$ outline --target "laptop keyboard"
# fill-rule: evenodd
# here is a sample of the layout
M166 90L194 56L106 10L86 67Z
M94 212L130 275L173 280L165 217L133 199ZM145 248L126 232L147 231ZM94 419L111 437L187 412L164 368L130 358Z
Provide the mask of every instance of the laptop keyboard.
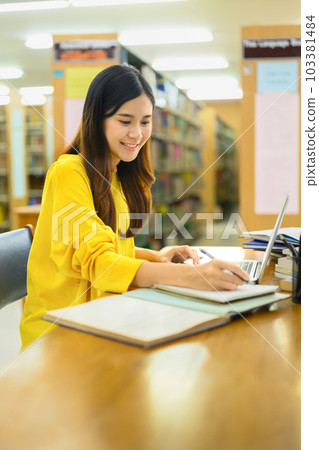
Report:
M252 261L239 261L237 263L241 269L249 274L251 273L254 262Z

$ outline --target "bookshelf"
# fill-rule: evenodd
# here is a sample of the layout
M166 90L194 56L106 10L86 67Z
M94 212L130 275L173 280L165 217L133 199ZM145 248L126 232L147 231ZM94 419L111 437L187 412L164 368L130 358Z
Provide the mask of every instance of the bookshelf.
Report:
M0 105L0 232L4 232L10 230L10 211L9 207L10 199L10 173L9 166L10 168L9 158L10 156L9 151L7 129L8 114L7 111L8 107L5 105Z
M19 213L21 209L40 205L45 176L48 168L53 160L53 138L51 110L51 98L48 97L44 105L34 107L22 105L20 95L13 91L10 95L10 103L6 105L0 105L0 233L26 225L19 220Z
M27 167L27 188L28 203L32 205L41 203L42 190L47 169L48 168L46 150L45 115L44 104L36 107L28 106L25 107L25 144Z
M203 150L203 159L206 170L202 178L205 185L205 189L202 194L205 212L212 213L223 214L223 218L227 220L227 215L238 210L238 174L239 170L237 161L238 157L236 146L233 145L237 135L237 130L233 120L231 120L231 110L223 105L218 104L213 106L205 106L200 112L200 118L203 124L205 143ZM235 115L238 113L235 108Z
M234 142L235 138L233 128L230 126L217 115L216 122L216 158L217 160L215 176L216 190L216 203L220 208L223 213L225 219L231 213L238 210L238 158Z

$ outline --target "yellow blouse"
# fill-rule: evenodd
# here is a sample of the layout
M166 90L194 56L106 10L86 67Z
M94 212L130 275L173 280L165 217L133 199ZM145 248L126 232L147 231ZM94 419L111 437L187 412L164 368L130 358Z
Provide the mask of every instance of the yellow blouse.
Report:
M122 293L127 291L138 269L145 260L135 259L134 238L119 238L119 229L123 232L128 228L128 207L115 171L112 175L112 192L118 217L116 233L99 218L95 211L90 184L81 155L61 155L48 171L43 192L41 211L37 225L28 263L27 282L28 296L20 325L20 330L23 349L39 337L51 330L56 326L41 319L47 310L56 309L83 303L109 293Z

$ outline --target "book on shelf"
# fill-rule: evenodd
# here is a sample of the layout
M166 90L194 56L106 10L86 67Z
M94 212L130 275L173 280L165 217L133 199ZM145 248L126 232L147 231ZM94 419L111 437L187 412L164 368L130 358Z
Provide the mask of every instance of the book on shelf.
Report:
M113 295L78 305L56 310L47 311L43 319L54 323L122 342L148 348L227 324L235 317L244 313L254 312L262 308L269 308L272 304L289 297L285 294L274 292L252 298L246 298L236 301L232 301L225 304L214 301L201 300L197 298L185 297L154 289L145 288L133 290L121 295Z
M279 244L283 243L279 236L280 234L284 236L286 240L295 245L299 245L300 240L301 228L299 227L289 227L287 228L280 228L277 236L275 242ZM272 228L267 230L263 230L248 232L243 232L242 237L249 239L253 239L264 242L268 242L273 232Z

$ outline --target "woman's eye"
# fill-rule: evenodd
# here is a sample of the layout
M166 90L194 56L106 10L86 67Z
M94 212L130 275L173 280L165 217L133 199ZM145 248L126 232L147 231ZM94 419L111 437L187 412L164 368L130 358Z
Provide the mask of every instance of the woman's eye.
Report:
M130 122L128 121L119 121L123 124L126 125L130 124Z
M143 124L141 125L145 126L151 123L149 121L145 121L141 123Z

